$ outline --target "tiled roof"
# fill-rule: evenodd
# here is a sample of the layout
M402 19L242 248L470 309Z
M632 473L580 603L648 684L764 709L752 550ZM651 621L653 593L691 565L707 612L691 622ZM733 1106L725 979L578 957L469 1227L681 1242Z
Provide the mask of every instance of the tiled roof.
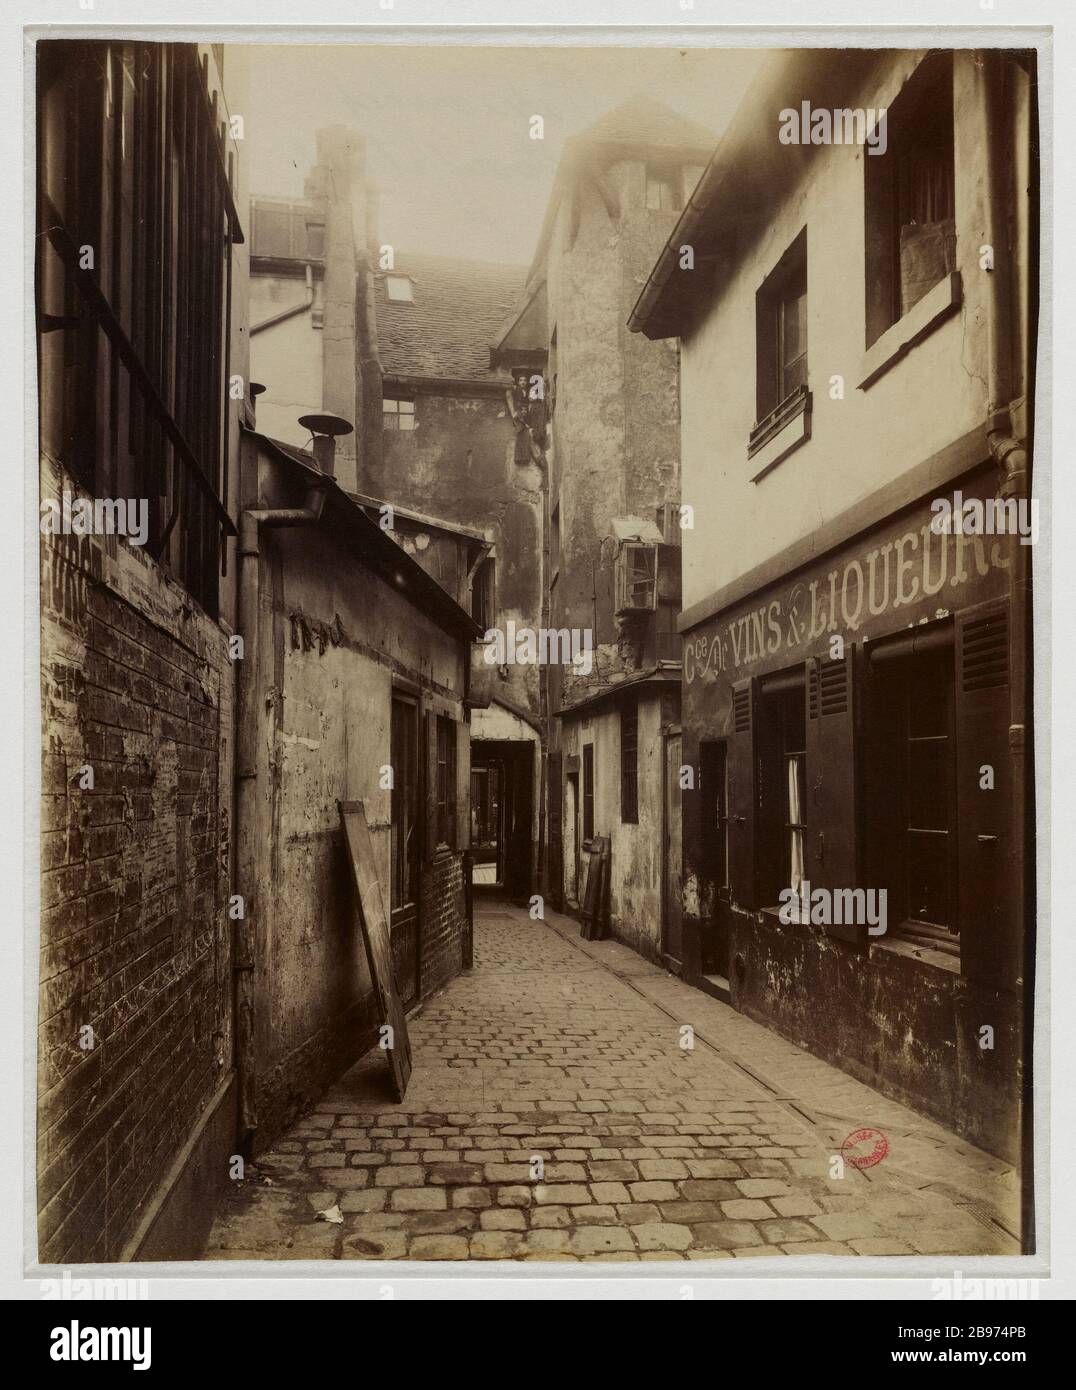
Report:
M377 272L375 280L377 327L382 368L386 375L445 379L498 380L505 374L489 367L489 349L524 289L527 267L433 256L397 254L392 276L407 276L413 280L413 302L389 301L385 285L386 273Z

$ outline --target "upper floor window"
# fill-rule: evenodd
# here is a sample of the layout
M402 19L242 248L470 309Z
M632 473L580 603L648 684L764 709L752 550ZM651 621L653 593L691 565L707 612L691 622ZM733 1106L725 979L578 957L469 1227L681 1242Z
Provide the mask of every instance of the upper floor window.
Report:
M214 617L217 612L222 529L235 532L225 507L229 405L225 379L230 331L230 248L242 239L225 154L208 92L209 57L192 44L52 40L38 43L38 182L37 293L41 449L97 496L146 498L149 512L148 552Z
M757 420L762 421L790 398L805 390L808 378L807 363L807 237L804 228L756 293L756 372Z
M616 611L620 613L632 610L653 610L657 603L657 564L658 554L656 545L647 543L627 543L621 546L615 561Z
M623 823L638 823L638 700L630 697L620 710L621 796L621 819Z
M413 289L413 281L409 276L387 275L385 280L387 297L390 301L412 303L414 298Z
M646 171L646 205L648 209L668 211L679 211L683 207L682 184L682 173L677 165L661 166L648 165Z
M471 609L473 619L485 633L495 625L495 561L493 557L488 556L479 563L472 580Z
M955 181L952 54L935 54L923 61L887 113L887 153L865 158L866 304L867 346L912 309L940 280L956 268Z
M413 431L416 425L414 400L385 397L382 403L384 428L390 430Z

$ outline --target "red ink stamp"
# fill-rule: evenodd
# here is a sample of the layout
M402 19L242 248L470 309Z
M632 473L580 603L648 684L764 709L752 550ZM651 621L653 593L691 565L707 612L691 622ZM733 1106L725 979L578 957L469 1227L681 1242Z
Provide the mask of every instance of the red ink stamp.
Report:
M841 1155L850 1165L861 1169L871 1167L883 1160L889 1152L889 1142L883 1132L875 1128L867 1127L853 1130L841 1144Z

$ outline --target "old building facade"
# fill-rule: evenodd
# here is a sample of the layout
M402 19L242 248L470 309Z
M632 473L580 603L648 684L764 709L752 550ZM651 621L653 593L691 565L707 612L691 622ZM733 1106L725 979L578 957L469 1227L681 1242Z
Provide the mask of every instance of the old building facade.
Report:
M339 821L339 803L363 801L390 930L397 987L405 1009L430 996L470 963L470 920L464 868L469 841L469 683L471 642L479 630L467 611L334 478L334 440L321 436L314 456L253 431L244 431L241 464L245 505L240 515L240 629L246 649L237 673L237 892L244 905L236 930L244 966L239 1000L240 1046L237 1053L241 1136L256 1153L319 1098L326 1086L377 1043L381 1014L369 974ZM441 533L438 545L464 574L476 542L466 535Z
M684 532L684 759L696 775L684 798L684 956L688 975L752 1017L1009 1159L1019 1156L1024 1136L1032 919L1028 912L1028 537L939 526L942 502L1027 498L1028 405L1033 377L1029 268L1033 254L1031 63L1001 52L773 55L729 129L637 301L630 324L652 339L679 338L682 357L683 498L694 506L695 529ZM859 140L786 144L778 133L805 106L863 113ZM870 891L888 919L833 908L842 890Z
M471 575L492 549L480 533L401 515L398 528L354 492L364 424L353 327L355 253L346 188L356 169L355 151L335 132L323 141L302 233L322 236L316 279L264 231L255 323L300 327L285 298L296 279L334 340L345 339L352 366L310 350L319 339L290 341L285 352L296 370L266 410L285 440L255 430L259 385L249 380L245 172L229 111L244 106L245 58L212 46L53 41L39 45L38 313L40 385L43 807L38 1116L38 1255L43 1263L198 1256L224 1185L377 1039L379 1022L339 820L339 802L364 801L404 1007L430 996L470 963L470 684L478 626L471 614Z
M516 356L494 350L517 306L526 267L410 253L380 240L377 187L368 175L365 141L354 132L332 127L317 136L317 160L300 201L257 196L252 203L252 374L260 385L259 418L282 443L304 444L310 433L296 423L304 412L327 410L360 421L357 443L338 468L338 478L373 515L387 499L394 509L389 534L466 606L484 631L539 626L544 475L510 403ZM472 778L475 794L475 880L526 901L538 879L544 723L537 666L486 659L477 652L472 692ZM438 538L465 533L481 543L457 574L455 543L445 548ZM336 332L325 317L336 314Z
M650 345L627 333L626 320L638 289L713 147L710 133L642 97L614 110L565 145L521 308L499 349L515 351L520 366L537 357L546 383L547 528L546 609L550 629L585 634L593 653L586 662L555 662L544 668L550 724L547 890L555 902L576 911L582 903L590 847L598 836L609 841L608 925L613 934L652 958L679 963L678 800L679 643L674 632L680 581L678 362L675 343Z
M235 566L236 458L242 403L228 397L226 378L246 375L242 165L225 128L230 101L243 102L242 56L229 65L226 99L220 51L209 46L57 42L39 44L38 259L41 493L43 501L126 499L126 524L45 527L41 540L43 760L41 979L38 1011L38 1254L46 1261L111 1260L158 1249L197 1247L234 1143L232 946L226 906L232 866L233 672L227 637L235 622L234 590L220 570ZM144 534L129 523L145 504ZM158 1206L165 1188L174 1196L169 1213Z

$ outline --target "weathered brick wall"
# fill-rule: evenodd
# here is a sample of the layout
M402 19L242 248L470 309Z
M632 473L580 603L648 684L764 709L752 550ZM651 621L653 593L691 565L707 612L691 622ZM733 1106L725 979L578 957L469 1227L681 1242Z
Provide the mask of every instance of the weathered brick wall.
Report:
M120 1255L227 1072L231 1060L230 1009L231 973L227 914L231 761L231 675L225 634L143 554L110 537L43 537L41 647L43 724L42 883L38 1120L39 1257L50 1262L105 1260ZM71 482L56 476L45 478L46 496Z
M421 994L424 999L459 974L463 967L464 945L468 927L462 868L462 855L441 850L422 874L422 937L420 950L421 968Z

